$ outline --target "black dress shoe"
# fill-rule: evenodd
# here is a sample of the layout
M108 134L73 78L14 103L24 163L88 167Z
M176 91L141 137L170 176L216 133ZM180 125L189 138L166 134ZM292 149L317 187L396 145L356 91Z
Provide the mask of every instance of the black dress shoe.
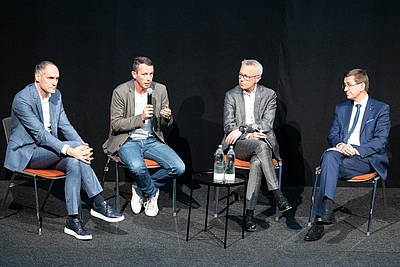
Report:
M68 217L67 222L66 220L66 225L64 229L64 233L73 236L78 239L81 240L90 240L92 239L92 235L87 231L81 222L78 218L74 218Z
M256 225L254 216L252 212L250 212L246 211L246 217L245 226L245 230L248 231L252 232L256 231Z
M336 220L333 212L325 210L321 216L322 217L317 218L316 221L317 223L322 224L329 224L336 223Z
M304 238L305 241L315 241L321 239L324 234L324 227L325 226L321 225L314 224L310 229Z
M119 222L123 220L124 220L124 216L112 208L107 201L103 201L100 206L96 206L95 202L94 204L93 202L93 208L90 210L90 214L93 216L108 222Z
M287 199L283 196L279 196L277 199L277 203L279 211L280 212L284 212L288 210L292 209L292 207L289 203Z

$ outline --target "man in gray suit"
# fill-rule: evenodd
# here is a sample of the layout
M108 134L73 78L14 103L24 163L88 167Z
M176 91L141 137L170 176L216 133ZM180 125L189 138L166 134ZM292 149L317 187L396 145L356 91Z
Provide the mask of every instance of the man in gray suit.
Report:
M59 77L59 70L51 61L44 61L36 65L34 74L35 82L29 85L17 93L12 104L11 117L11 132L5 158L4 167L12 171L33 168L43 169L52 168L66 172L65 195L68 218L64 232L81 240L93 239L91 235L84 227L78 215L81 198L80 193L82 183L89 197L93 199L93 207L90 212L92 216L102 219L108 222L118 222L123 220L124 216L117 212L105 201L101 194L103 190L90 164L92 159L92 149L82 139L70 123L63 108L61 93L57 88ZM58 137L59 130L67 141L61 141Z
M133 178L131 206L133 213L138 214L144 206L146 216L156 216L159 210L157 202L159 193L158 188L182 175L185 170L185 165L178 155L165 143L161 126L169 127L174 122L165 85L153 81L154 69L152 61L146 57L135 57L131 73L133 79L118 86L113 91L110 110L111 117L109 138L103 145L104 152L112 156L118 154L121 159L128 167ZM156 172L150 176L144 158L156 161L162 167Z
M273 153L279 160L279 148L273 128L276 109L276 94L273 90L257 84L261 78L263 67L257 60L243 60L238 76L239 80L239 85L225 93L224 108L224 129L225 135L223 144L225 149L229 144L234 144L234 150L237 158L243 160L250 161L250 170L247 190L246 195L246 217L245 230L250 231L256 231L256 225L254 217L254 210L256 206L259 190L261 185L262 177L265 177L268 188L273 193L280 212L286 211L292 208L278 187L278 181L272 159Z

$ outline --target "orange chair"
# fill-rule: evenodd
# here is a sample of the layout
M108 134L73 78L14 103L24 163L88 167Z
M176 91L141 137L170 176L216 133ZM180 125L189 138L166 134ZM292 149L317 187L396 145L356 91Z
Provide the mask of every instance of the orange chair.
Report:
M381 179L382 183L384 202L385 209L387 206L386 201L385 182L379 175L376 171L371 173L355 176L349 179L344 181L352 183L373 183L373 189L372 193L370 206L368 223L366 235L369 236L371 233L372 217L374 209L376 194L378 181ZM312 222L314 205L315 201L316 191L318 180L321 170L318 166L315 170L315 178L313 187L309 217L308 226L311 226Z
M120 200L119 179L119 168L127 168L127 167L123 161L121 160L119 156L112 156L108 155L108 156L105 167L104 166L102 181L102 185L104 185L106 173L109 171L109 166L108 168L110 161L116 162L115 163L115 183L116 187L114 196L116 197L115 202L116 200L115 206L118 211L120 210ZM176 195L176 179L174 179L173 182L173 193L172 191L173 199L173 216L176 216L177 212ZM145 162L148 169L153 169L160 168L160 165L156 162L150 159L145 159Z
M250 169L250 161L244 161L236 158L235 161L235 168L238 169L246 170L248 174ZM279 189L281 188L282 170L282 163L281 159L280 161L273 159L273 163L275 167L276 173L277 171ZM218 211L219 191L219 187L215 187L215 208L214 217L218 217ZM280 216L280 213L278 208L276 205L276 215L275 220L278 221ZM246 179L248 179L248 175L247 175Z
M42 220L40 215L40 211L42 211L46 203L49 196L55 180L65 179L65 173L61 171L53 169L25 169L21 171L14 171L11 178L5 194L2 201L1 212L4 209L7 197L11 188L14 186L14 181L17 176L30 179L33 179L34 185L35 201L35 205L37 222L37 226L38 234L41 235L42 231ZM37 181L38 179L51 180L51 182L44 200L40 208L39 206L38 194ZM11 118L7 117L2 120L5 135L7 144L8 144L10 133L11 135Z

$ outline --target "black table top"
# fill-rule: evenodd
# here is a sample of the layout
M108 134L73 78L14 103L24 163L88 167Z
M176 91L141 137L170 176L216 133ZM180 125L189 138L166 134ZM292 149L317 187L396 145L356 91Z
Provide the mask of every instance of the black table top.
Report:
M246 180L245 176L241 174L237 173L235 173L235 178L234 182L214 182L213 177L213 171L214 170L211 169L207 170L200 171L193 173L192 178L198 182L198 183L207 185L211 186L226 187L233 187L245 184Z

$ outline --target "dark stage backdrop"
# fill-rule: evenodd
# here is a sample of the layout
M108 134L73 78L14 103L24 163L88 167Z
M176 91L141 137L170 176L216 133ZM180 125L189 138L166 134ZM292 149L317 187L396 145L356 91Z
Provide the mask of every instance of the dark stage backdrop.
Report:
M0 3L1 63L0 82L1 90L1 117L9 116L14 94L33 81L33 68L36 63L46 59L54 61L60 70L59 88L63 94L64 105L69 118L82 137L95 148L94 169L100 177L106 158L102 153L101 145L107 137L109 126L109 107L112 90L119 84L130 79L131 64L134 56L143 55L150 57L155 65L155 80L167 86L176 123L173 128L166 131L167 141L178 153L186 163L187 171L182 181L189 179L191 172L212 167L212 155L222 138L222 114L224 93L237 84L237 73L244 58L255 58L264 65L264 74L260 83L277 91L279 103L276 124L276 130L284 163L284 185L309 185L313 178L313 170L327 145L326 138L333 116L335 104L346 99L341 87L344 72L357 67L368 69L371 84L370 95L391 105L392 127L389 145L391 160L388 185L399 186L398 177L400 171L399 108L397 104L399 97L400 24L398 19L399 1L366 0L350 1L290 1L268 0L246 1L200 1L190 0L152 1L117 0L109 1L4 1ZM0 146L0 162L4 162L5 140L3 136ZM7 176L3 169L2 178Z

